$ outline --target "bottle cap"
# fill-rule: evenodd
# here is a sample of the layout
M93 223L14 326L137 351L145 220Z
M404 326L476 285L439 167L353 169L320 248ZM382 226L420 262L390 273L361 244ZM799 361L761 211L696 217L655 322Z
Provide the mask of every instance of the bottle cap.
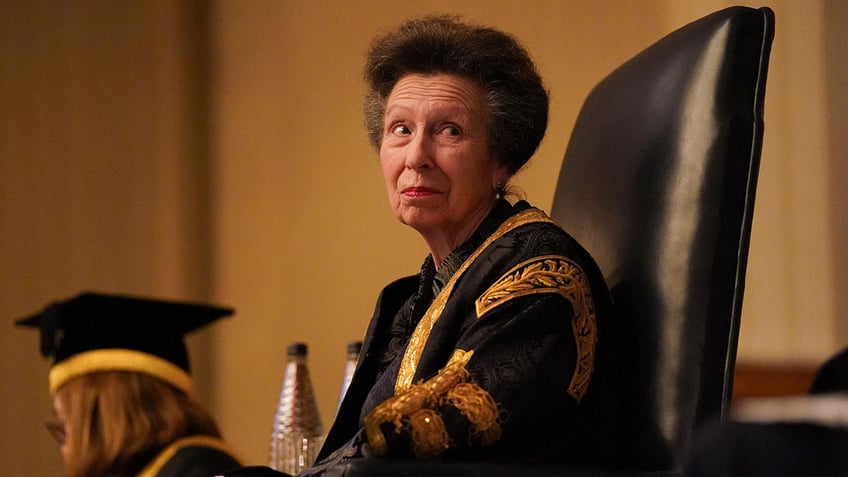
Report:
M360 353L362 345L362 341L354 341L347 344L347 353L349 354Z
M295 342L288 345L287 350L287 355L294 355L307 356L308 348L306 344L302 342Z

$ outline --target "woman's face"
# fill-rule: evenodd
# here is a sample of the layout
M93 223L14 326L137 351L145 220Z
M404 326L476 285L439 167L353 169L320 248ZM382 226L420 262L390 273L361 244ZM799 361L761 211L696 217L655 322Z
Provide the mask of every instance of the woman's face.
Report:
M391 208L399 220L415 229L425 237L431 249L447 247L446 254L462 243L476 228L487 214L495 200L495 187L507 179L507 169L497 161L488 145L488 115L484 90L476 83L461 77L443 74L433 75L410 74L401 78L390 93L386 107L380 157Z

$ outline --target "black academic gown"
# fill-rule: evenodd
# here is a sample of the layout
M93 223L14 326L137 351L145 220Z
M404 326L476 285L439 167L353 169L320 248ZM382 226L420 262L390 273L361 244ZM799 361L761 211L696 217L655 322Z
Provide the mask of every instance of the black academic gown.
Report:
M439 458L444 460L541 463L546 462L614 464L617 444L617 379L611 336L610 297L600 271L588 252L539 210L522 201L514 205L502 200L470 239L442 263L439 270L457 265L442 282L435 281L438 294L427 296L431 285L426 261L421 274L396 280L382 291L363 343L358 367L317 460L316 473L349 457ZM402 346L397 346L398 329L409 329Z
M176 441L165 449L135 477L212 477L240 467L240 462L228 449L227 445L219 439L208 436L190 436Z

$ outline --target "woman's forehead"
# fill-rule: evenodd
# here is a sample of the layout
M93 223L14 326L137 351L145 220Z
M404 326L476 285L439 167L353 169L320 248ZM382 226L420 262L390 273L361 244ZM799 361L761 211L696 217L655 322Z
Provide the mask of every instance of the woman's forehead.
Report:
M484 91L473 81L459 76L443 74L435 75L410 74L403 77L398 81L388 98L387 111L396 110L428 108L453 109L474 114L480 111L484 106Z

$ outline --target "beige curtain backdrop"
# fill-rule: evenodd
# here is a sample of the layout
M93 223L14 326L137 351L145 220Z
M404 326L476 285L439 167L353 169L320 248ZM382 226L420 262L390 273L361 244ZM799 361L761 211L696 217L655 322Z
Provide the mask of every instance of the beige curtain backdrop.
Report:
M731 3L716 0L436 1L401 4L386 0L357 1L250 0L117 2L112 0L0 1L0 309L4 329L0 334L0 475L59 475L61 458L41 423L52 416L46 389L47 363L37 353L37 333L12 328L13 319L35 311L49 301L87 289L212 301L237 307L237 315L190 338L199 400L216 414L226 436L249 464L265 464L268 436L288 342L305 340L325 426L332 422L347 342L362 337L379 289L393 278L416 272L427 251L415 233L395 222L388 209L375 152L367 145L360 115L362 54L372 36L412 14L454 12L516 33L534 55L551 92L551 120L545 142L517 182L532 203L548 210L568 137L579 107L591 87L613 68L671 30ZM767 90L765 139L748 272L739 359L748 362L817 364L848 341L846 279L848 224L845 213L846 153L846 77L846 9L840 0L772 0L778 23Z

